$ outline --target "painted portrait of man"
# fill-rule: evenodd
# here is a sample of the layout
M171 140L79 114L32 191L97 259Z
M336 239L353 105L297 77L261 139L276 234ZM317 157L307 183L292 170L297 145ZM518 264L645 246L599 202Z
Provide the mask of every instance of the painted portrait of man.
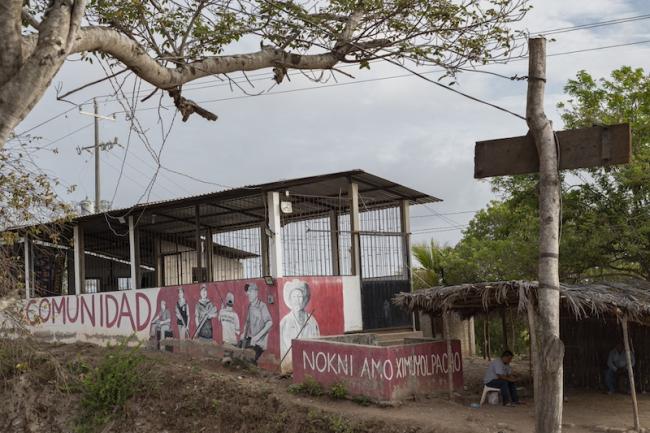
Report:
M272 319L267 305L259 299L259 288L255 283L245 284L244 290L248 297L249 302L244 330L239 345L244 348L252 348L255 352L255 357L254 361L256 364L262 354L268 347L268 335L272 325Z
M213 327L212 320L216 317L218 313L217 309L208 297L207 287L204 284L200 289L200 297L195 308L195 320L196 330L194 334L194 338L198 338L202 340L213 340Z
M283 296L285 304L289 307L290 311L280 320L280 343L282 364L287 365L291 363L291 343L293 339L300 338L312 338L320 336L320 330L317 322L313 315L307 312L306 308L309 303L311 296L309 285L304 281L295 279L285 283L283 290Z

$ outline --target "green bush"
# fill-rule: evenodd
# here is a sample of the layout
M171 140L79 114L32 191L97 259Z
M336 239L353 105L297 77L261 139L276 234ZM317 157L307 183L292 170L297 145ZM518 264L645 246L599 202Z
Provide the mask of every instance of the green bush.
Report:
M310 377L306 377L303 383L297 384L293 384L289 386L288 391L293 394L300 394L312 396L323 396L324 392L322 385L314 379Z
M366 396L361 395L359 396L354 396L352 400L356 403L362 406L368 406L371 404L371 400Z
M336 399L345 399L347 396L348 392L344 384L342 383L335 383L335 384L331 386L329 394L331 398Z
M79 388L81 393L81 413L78 427L80 432L87 432L94 431L113 417L119 415L123 411L125 403L142 388L143 380L141 371L138 367L142 364L144 358L140 351L140 346L128 347L128 340L116 346L111 348L107 356L103 358L99 365L87 373L81 380Z
M350 424L346 419L339 416L334 415L329 417L329 426L330 430L334 433L353 433L354 430Z

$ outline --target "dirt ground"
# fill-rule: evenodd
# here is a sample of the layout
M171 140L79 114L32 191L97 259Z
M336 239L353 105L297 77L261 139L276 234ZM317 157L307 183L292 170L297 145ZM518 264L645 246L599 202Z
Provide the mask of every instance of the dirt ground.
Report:
M531 432L533 428L533 404L512 408L487 405L479 409L470 407L470 403L479 401L478 391L485 361L469 358L465 364L467 390L461 391L453 403L442 396L412 400L395 407L362 406L352 401L333 400L328 397L312 397L296 396L287 391L292 380L258 370L223 366L214 359L197 358L179 354L145 352L146 362L140 374L147 377L147 386L127 403L125 414L98 431L107 432L177 433L202 432L373 433L435 433L445 432L464 433ZM78 415L79 395L58 390L52 372L32 362L32 367L2 383L0 389L0 432L72 432ZM567 391L564 421L566 432L619 431L624 427L631 428L631 405L629 396ZM106 353L106 349L86 344L59 345L37 343L40 356L51 356L64 366L81 360L95 366ZM642 425L650 426L650 395L641 395L639 399ZM525 374L526 364L519 364L514 368Z

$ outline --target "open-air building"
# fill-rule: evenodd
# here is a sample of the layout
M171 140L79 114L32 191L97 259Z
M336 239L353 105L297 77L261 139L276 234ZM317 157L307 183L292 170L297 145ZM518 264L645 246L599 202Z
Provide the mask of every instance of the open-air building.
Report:
M290 333L329 335L363 330L412 327L412 316L391 303L394 294L411 290L409 207L437 202L437 198L360 170L356 170L255 185L85 215L57 225L59 236L56 241L46 236L29 235L25 228L14 229L22 241L12 249L24 263L24 289L27 317L40 334L55 340L84 340L102 342L109 336L136 334L146 337L188 339L203 337L220 343L229 340L233 344L257 346L261 363L276 368L282 360L291 359L283 342L297 336ZM318 325L304 327L310 320ZM293 330L302 323L304 329Z

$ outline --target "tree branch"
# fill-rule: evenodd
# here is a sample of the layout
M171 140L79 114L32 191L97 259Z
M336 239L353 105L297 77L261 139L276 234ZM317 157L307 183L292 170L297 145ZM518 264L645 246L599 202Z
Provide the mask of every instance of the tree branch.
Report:
M38 30L41 24L41 22L32 15L29 11L27 7L24 7L21 13L22 19L35 29Z
M169 90L196 79L217 74L223 74L242 71L250 71L273 67L280 65L294 69L330 69L340 60L337 54L333 53L313 54L298 54L267 46L263 46L260 51L244 54L205 57L205 59L172 68L163 67L153 58L139 44L118 31L103 27L86 27L79 30L70 53L93 52L98 51L110 55L120 61L142 79L159 88ZM29 51L35 47L34 41L30 41L36 36L24 36L23 48Z

